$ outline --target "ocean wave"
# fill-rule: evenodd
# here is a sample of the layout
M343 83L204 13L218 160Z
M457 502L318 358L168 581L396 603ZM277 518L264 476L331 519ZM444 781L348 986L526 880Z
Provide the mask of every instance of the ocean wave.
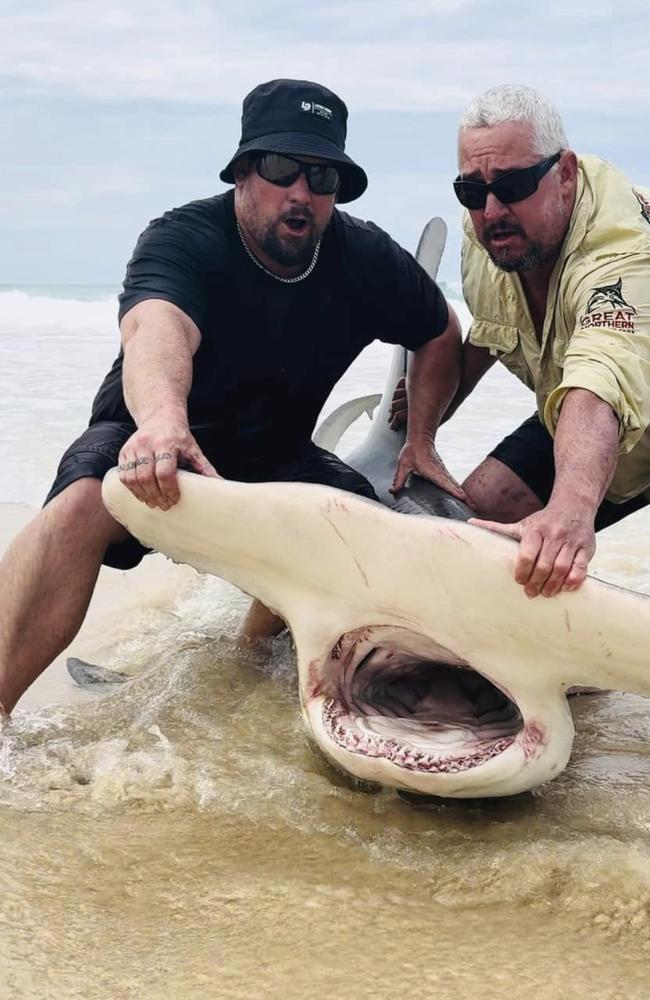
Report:
M13 334L33 331L52 332L63 330L70 332L93 329L110 330L117 329L117 298L115 293L103 289L98 298L69 298L18 289L0 291L0 334Z
M0 286L0 335L21 333L36 330L40 332L53 332L64 330L69 332L99 329L108 331L117 329L117 289L106 286L34 286L13 288ZM440 288L459 315L464 330L469 325L469 315L462 297L460 282L440 282Z

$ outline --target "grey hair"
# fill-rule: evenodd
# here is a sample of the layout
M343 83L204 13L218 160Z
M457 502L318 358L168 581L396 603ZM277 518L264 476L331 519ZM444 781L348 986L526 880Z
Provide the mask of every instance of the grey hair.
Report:
M461 116L460 130L472 128L487 127L513 121L526 123L532 126L536 152L543 156L550 156L562 149L568 149L568 141L561 117L552 104L535 89L521 85L502 85L490 89L472 101Z

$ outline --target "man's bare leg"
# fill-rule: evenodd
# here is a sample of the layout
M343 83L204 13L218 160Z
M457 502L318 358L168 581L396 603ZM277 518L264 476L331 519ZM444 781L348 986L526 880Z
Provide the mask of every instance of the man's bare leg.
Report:
M465 480L462 486L477 517L506 524L514 523L543 508L544 504L530 488L510 469L496 458L489 456Z
M0 565L0 703L9 713L27 688L72 640L82 624L107 546L125 539L128 533L107 512L101 501L101 484L98 479L84 478L72 484L59 495L28 524L13 542Z
M254 598L236 636L240 642L248 643L262 640L278 634L285 626L284 620L269 609L259 601Z

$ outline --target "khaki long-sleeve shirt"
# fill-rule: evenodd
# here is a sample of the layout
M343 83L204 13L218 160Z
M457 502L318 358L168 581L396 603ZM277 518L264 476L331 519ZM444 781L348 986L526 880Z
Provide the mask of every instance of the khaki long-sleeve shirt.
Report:
M641 493L650 493L650 191L633 187L620 171L595 156L580 156L576 201L565 241L551 277L541 341L537 337L519 276L497 269L477 239L468 214L465 218L462 269L464 296L473 318L469 334L471 343L488 349L536 394L539 415L550 433L554 434L565 394L572 388L586 388L609 404L618 416L620 427L618 464L606 498L618 502Z

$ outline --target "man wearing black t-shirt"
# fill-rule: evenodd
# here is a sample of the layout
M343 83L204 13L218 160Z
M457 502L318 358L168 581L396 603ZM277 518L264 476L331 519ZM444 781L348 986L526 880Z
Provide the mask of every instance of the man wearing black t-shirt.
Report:
M221 175L235 190L172 210L150 224L139 240L128 267L119 309L122 349L95 398L89 427L64 455L44 509L16 540L0 569L0 704L9 712L30 683L72 639L82 623L101 563L123 568L135 566L146 552L106 511L101 502L101 479L117 463L122 481L145 504L167 510L180 499L176 471L181 464L202 474L250 481L289 480L325 483L375 498L369 483L337 458L312 444L311 437L318 414L333 386L366 345L376 338L411 349L409 434L396 471L396 488L415 470L463 499L462 490L449 476L432 446L438 421L449 400L431 402L426 387L432 371L442 372L452 398L459 380L460 328L441 293L417 263L381 230L333 208L360 196L368 183L364 172L344 151L348 109L334 93L314 83L277 79L254 89L244 101L241 144ZM259 604L246 621L249 636L270 632L274 622ZM38 620L38 634L25 625Z

